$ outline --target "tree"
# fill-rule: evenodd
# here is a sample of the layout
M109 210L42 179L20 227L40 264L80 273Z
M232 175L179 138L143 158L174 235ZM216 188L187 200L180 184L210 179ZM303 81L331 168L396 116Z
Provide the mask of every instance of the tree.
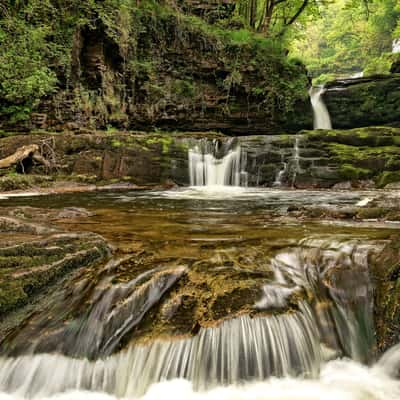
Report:
M243 16L249 26L253 29L268 35L272 33L278 35L282 35L288 27L295 23L308 9L315 8L315 0L241 0L239 4L239 14Z
M291 46L292 54L302 58L305 62L311 74L315 77L322 74L328 74L327 78L332 78L332 75L347 76L362 71L367 74L390 72L392 39L396 37L395 29L400 17L399 0L336 0L319 7L319 16L293 33L294 39Z

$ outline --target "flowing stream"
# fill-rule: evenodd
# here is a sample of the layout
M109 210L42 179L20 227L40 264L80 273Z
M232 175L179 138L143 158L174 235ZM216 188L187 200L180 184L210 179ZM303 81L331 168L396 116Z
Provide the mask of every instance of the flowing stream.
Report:
M314 129L332 129L332 125L329 113L323 101L322 96L325 90L323 86L319 86L317 87L312 87L310 90L310 95L314 116Z
M289 204L305 205L321 202L335 206L357 204L365 195L356 193L277 191L247 189L234 197L203 198L189 191L147 192L72 195L13 199L13 205L64 207L84 204L96 215L67 221L68 229L91 229L107 238L116 248L123 249L122 255L97 268L76 272L57 291L46 296L45 305L25 321L18 330L0 341L0 399L148 399L294 399L399 400L400 382L396 379L400 365L400 348L394 348L381 359L376 361L373 313L373 286L370 279L369 264L372 255L380 252L392 231L381 228L310 225L274 222L267 214ZM229 148L226 156L214 153L217 161L234 155Z

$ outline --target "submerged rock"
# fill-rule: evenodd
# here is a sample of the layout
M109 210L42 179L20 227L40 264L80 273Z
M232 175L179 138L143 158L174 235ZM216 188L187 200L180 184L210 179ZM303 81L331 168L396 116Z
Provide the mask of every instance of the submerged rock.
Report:
M57 290L63 280L77 270L84 269L97 264L110 255L110 248L101 236L91 233L82 233L64 232L58 228L28 219L6 215L0 216L0 336L4 339L9 333L15 329L32 313L37 312L40 308L40 300ZM7 214L16 213L16 209Z

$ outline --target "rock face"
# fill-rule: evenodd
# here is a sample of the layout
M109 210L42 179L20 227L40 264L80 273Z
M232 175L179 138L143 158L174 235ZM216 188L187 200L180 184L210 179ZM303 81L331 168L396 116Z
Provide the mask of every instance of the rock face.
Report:
M381 254L377 255L373 260L373 273L375 280L376 289L375 294L375 311L376 331L378 342L378 348L381 353L399 342L400 322L400 253L399 242L394 240L389 243Z
M23 172L18 165L10 169L3 170L0 185L3 191L53 185L55 181L65 179L77 182L96 184L128 183L145 187L163 186L170 187L175 185L186 186L190 184L188 150L205 139L211 144L216 138L226 151L239 145L246 160L242 167L247 173L249 186L277 186L305 188L329 188L337 185L335 189L382 187L400 181L400 128L372 127L351 130L303 131L296 135L249 136L232 139L218 134L199 135L187 133L178 135L121 133L109 134L16 135L0 139L0 159L12 154L23 146L34 144L42 149L43 157L51 162L50 170L43 164L27 159L23 161L25 166ZM225 155L220 151L215 154L218 159Z
M45 146L48 150L43 149L49 159L54 158L54 163L51 170L47 170L43 166L31 164L29 160L25 163L32 165L25 173L32 173L33 185L35 185L35 175L48 175L66 178L87 183L102 183L130 182L137 185L152 186L167 184L172 181L183 186L188 183L188 162L187 157L188 145L185 140L175 140L166 135L131 135L127 134L93 135L89 134L81 135L62 134L49 137L45 135L19 135L3 139L0 154L0 158L7 154L11 154L25 143L36 143L40 145L47 143L50 147ZM21 178L22 188L29 187L29 182L25 179L31 175L22 175L8 178L6 174L3 178L3 184L11 189L18 189L13 185ZM47 185L49 177L45 177L43 183Z
M307 94L308 82L305 67L298 63L289 61L282 50L278 50L273 42L255 34L226 30L208 23L226 17L234 9L234 2L226 0L222 2L206 1L184 1L180 10L172 9L164 4L149 6L141 2L129 12L115 9L91 12L87 17L91 22L86 25L77 25L74 34L67 39L71 41L70 53L65 56L71 60L67 70L71 71L70 76L60 76L60 87L56 94L44 100L32 116L27 128L68 128L87 127L101 129L108 127L149 130L157 127L168 130L189 130L193 131L218 130L232 134L277 133L283 129L293 131L312 127L312 114Z
M377 125L392 125L397 126L400 120L400 75L396 74L391 75L375 76L370 77L340 80L331 82L326 85L327 90L323 95L324 100L329 111L334 129L344 129L362 127Z

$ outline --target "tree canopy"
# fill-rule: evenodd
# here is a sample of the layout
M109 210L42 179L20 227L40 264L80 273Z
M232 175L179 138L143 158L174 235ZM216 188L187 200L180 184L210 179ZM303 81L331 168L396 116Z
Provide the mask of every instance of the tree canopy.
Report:
M349 75L362 72L368 74L388 72L394 57L392 53L392 40L400 36L399 22L400 12L400 2L396 0L375 0L367 2L363 0L335 0L330 3L319 6L317 17L305 24L301 24L296 27L296 32L292 33L294 39L290 46L293 55L301 58L306 64L313 77L324 75L328 78L334 75Z

